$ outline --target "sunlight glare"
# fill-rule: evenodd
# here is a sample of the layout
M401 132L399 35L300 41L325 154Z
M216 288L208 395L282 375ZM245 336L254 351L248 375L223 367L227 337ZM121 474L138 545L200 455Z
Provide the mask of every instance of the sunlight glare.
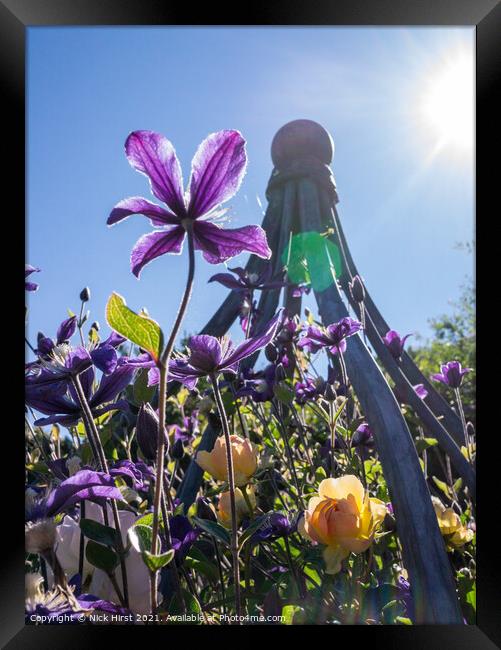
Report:
M427 80L419 107L423 127L432 131L438 150L447 149L448 152L456 154L465 153L473 149L474 129L474 75L473 56L463 51L445 60Z

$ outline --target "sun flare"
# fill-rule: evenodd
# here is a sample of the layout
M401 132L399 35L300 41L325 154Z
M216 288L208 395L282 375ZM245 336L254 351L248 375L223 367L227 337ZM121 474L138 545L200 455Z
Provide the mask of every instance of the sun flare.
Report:
M420 119L424 128L428 130L430 135L435 140L436 150L445 150L449 153L459 155L472 150L474 138L474 71L473 58L471 54L461 51L440 63L437 68L425 81L418 105Z

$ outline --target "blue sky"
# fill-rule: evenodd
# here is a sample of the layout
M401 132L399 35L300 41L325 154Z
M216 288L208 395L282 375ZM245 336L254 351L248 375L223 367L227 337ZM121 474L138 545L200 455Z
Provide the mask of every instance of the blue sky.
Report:
M474 240L474 160L472 152L436 151L437 135L418 110L424 92L444 61L463 55L474 57L474 29L467 28L33 28L28 29L28 127L27 261L43 270L33 278L40 284L39 292L29 295L29 337L34 340L39 329L51 337L69 309L79 309L78 292L87 284L92 290L91 320L99 320L105 334L104 305L113 290L123 295L132 309L144 307L168 331L174 319L185 280L186 256L164 256L144 269L140 282L130 273L129 256L134 242L151 227L144 217L135 217L110 229L104 223L116 201L135 194L150 198L147 180L129 166L122 147L129 132L140 128L160 131L174 143L187 179L193 152L208 133L227 128L239 129L247 140L249 167L238 195L229 203L233 227L261 222L266 202L264 192L271 172L270 145L275 132L291 119L306 118L318 121L333 134L336 148L333 167L340 198L338 209L355 259L369 289L390 325L402 333L415 332L429 336L428 318L449 310L449 301L458 297L460 285L474 270L471 256L454 248L456 243ZM183 331L192 333L203 326L226 295L224 287L206 281L222 267L209 265L197 254L196 287ZM230 263L246 262L244 255Z

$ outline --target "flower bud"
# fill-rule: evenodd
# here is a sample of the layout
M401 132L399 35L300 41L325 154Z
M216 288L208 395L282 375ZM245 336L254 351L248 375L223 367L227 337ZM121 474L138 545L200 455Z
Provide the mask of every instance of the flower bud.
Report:
M85 287L80 293L79 297L82 302L88 302L90 299L90 289L87 287Z
M336 393L332 385L328 383L326 383L324 392L324 396L326 400L330 402L334 402L336 399Z
M219 499L217 515L220 523L227 528L231 528L231 512L230 491L221 494ZM246 500L242 492L239 488L236 488L235 493L235 500L237 523L237 527L243 519L251 514ZM248 499L252 507L254 508L256 504L255 494L253 490L249 489L247 493Z
M275 380L277 383L286 379L286 373L284 367L280 362L276 367Z
M196 499L197 516L198 518L210 521L216 522L217 520L216 514L214 509L212 505L208 499L201 496Z
M185 451L184 453L184 448L182 439L178 438L174 443L171 448L171 457L175 460L179 460L183 458Z
M145 403L141 407L138 414L136 426L136 436L138 444L143 455L149 461L156 460L159 422L157 415L149 403ZM168 445L168 437L164 432L166 443Z
M271 343L265 347L265 355L268 361L269 361L273 363L277 360L278 356L278 352L275 346Z
M233 434L230 438L231 452L233 460L233 465L235 485L240 486L247 484L257 468L258 461L257 448L250 440L242 438ZM195 459L196 463L204 470L211 474L216 480L223 481L228 481L226 450L226 443L223 435L217 439L212 452L202 451L198 452Z
M357 303L362 303L365 298L365 292L363 284L359 276L357 274L349 284L350 291L353 298Z
M100 329L100 325L98 321L94 321L91 326L91 329L94 329L97 333Z

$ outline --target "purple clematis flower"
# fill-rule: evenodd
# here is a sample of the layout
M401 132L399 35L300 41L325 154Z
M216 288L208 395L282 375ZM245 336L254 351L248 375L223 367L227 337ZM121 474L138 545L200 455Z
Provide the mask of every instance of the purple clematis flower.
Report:
M32 266L26 263L25 267L25 291L29 291L33 292L38 290L39 286L38 284L30 281L26 280L31 274L36 272L40 272L41 269Z
M286 514L279 512L273 512L265 519L263 523L252 536L252 538L255 543L271 539L277 539L289 535L295 531L297 526L295 521L290 521Z
M83 500L88 500L93 501L99 504L105 504L104 499L110 499L123 500L120 490L116 487L112 476L101 472L84 469L76 473L51 491L44 502L46 516L54 516L60 512L67 510Z
M199 433L198 416L198 410L194 410L190 416L184 416L182 426L175 424L169 428L169 433L173 433L174 437L174 442L180 440L184 443L190 443L193 439L195 435Z
M460 387L462 383L463 377L466 373L470 372L472 368L462 368L461 363L457 361L451 361L441 366L441 373L437 373L431 376L432 380L441 382L450 387L456 389Z
M59 384L59 388L64 392L66 385L70 382L71 377L82 373L93 365L107 375L113 373L119 364L119 358L116 350L126 339L113 331L107 339L88 349L81 346L73 349L68 342L76 328L76 317L72 317L62 322L58 330L55 341L39 333L37 353L39 357L37 361L26 363L27 370L26 383L40 386L44 384ZM153 363L148 354L144 354L132 359L128 359L128 363L137 367L150 367Z
M39 332L37 344L38 345L37 354L43 357L48 357L55 347L69 341L75 332L77 325L77 316L72 316L62 322L58 328L55 341L48 337L46 337L41 333Z
M357 447L362 446L370 448L374 447L374 440L372 431L367 423L362 423L356 430L353 435L351 443L351 447Z
M394 393L399 403L403 404L407 404L409 401L409 396L407 392L407 388L403 391L395 385L394 389ZM427 390L423 384L417 384L412 387L414 391L421 400L424 400L428 394Z
M294 389L296 402L299 404L304 404L310 400L314 400L323 393L325 386L325 382L320 376L317 380L310 377L306 377L304 382L296 382Z
M192 229L195 250L202 250L205 259L212 264L222 263L245 250L266 259L271 257L264 230L259 226L253 225L235 229L223 229L214 223L214 218L222 213L215 213L216 208L234 196L240 185L246 169L247 159L245 149L245 141L238 131L225 130L209 135L200 145L193 159L189 187L184 193L181 167L171 142L160 134L150 131L133 131L128 137L125 144L126 155L132 167L149 178L152 194L166 204L166 208L137 196L124 199L115 206L106 222L111 226L134 214L141 214L149 218L153 226L160 228L141 237L135 245L131 254L131 271L138 278L143 267L159 256L169 253L180 255L187 230Z
M27 624L33 624L33 621L43 620L45 624L77 624L83 622L82 616L95 610L125 616L130 615L130 611L122 607L108 601L100 599L90 594L81 594L81 577L77 573L68 583L73 592L74 598L70 600L67 594L58 589L45 592L37 588L34 593L29 595L26 601L25 618Z
M276 382L276 366L270 363L264 370L255 372L249 369L245 369L242 373L243 382L243 386L237 390L237 396L242 397L247 396L251 397L254 402L258 403L270 401L274 398L274 389Z
M257 290L262 291L277 288L281 288L287 285L287 282L277 279L272 279L272 268L269 263L261 273L248 273L245 269L238 267L231 269L227 269L232 273L219 273L212 276L208 282L217 282L230 289L250 294Z
M27 382L25 391L26 403L31 407L49 417L39 419L35 421L36 426L41 426L57 423L67 426L76 424L81 417L81 411L78 399L73 385L62 382L56 385L44 380L43 372L39 383L36 375L31 381ZM90 367L80 375L81 385L93 414L97 417L111 410L127 408L127 402L123 401L113 402L117 396L130 382L137 367L128 363L126 358L122 357L118 360L118 364L114 372L108 375L103 375L96 391L93 390L94 375L94 369Z
M312 326L308 327L306 335L299 341L298 346L314 353L323 348L327 347L332 354L343 353L346 349L346 339L361 330L362 326L360 322L349 317L345 317L338 322L330 325L325 328L321 328Z
M148 480L152 480L155 476L155 472L142 461L134 462L126 459L117 462L111 466L109 472L110 476L115 477L115 476L123 478L130 488L140 491L148 491Z
M198 537L201 531L199 529L192 526L188 518L183 515L175 515L169 519L170 529L172 540L172 547L175 552L176 565L180 565L183 561L188 553L193 543Z
M225 372L236 374L239 362L266 346L274 338L283 313L279 312L267 325L264 331L261 335L247 339L235 349L227 336L220 339L207 335L194 336L189 339L189 355L180 355L169 364L169 379L180 381L190 390L194 388L199 378L216 375ZM152 368L149 372L149 381L150 385L158 383L159 379L159 372L157 368Z
M390 352L394 359L399 360L401 357L404 350L404 346L406 341L412 334L408 334L401 338L399 334L394 330L389 330L383 339L384 343Z
M299 298L303 296L301 295L308 295L311 291L311 285L309 284L299 284L294 287L292 293L292 297L295 298Z

